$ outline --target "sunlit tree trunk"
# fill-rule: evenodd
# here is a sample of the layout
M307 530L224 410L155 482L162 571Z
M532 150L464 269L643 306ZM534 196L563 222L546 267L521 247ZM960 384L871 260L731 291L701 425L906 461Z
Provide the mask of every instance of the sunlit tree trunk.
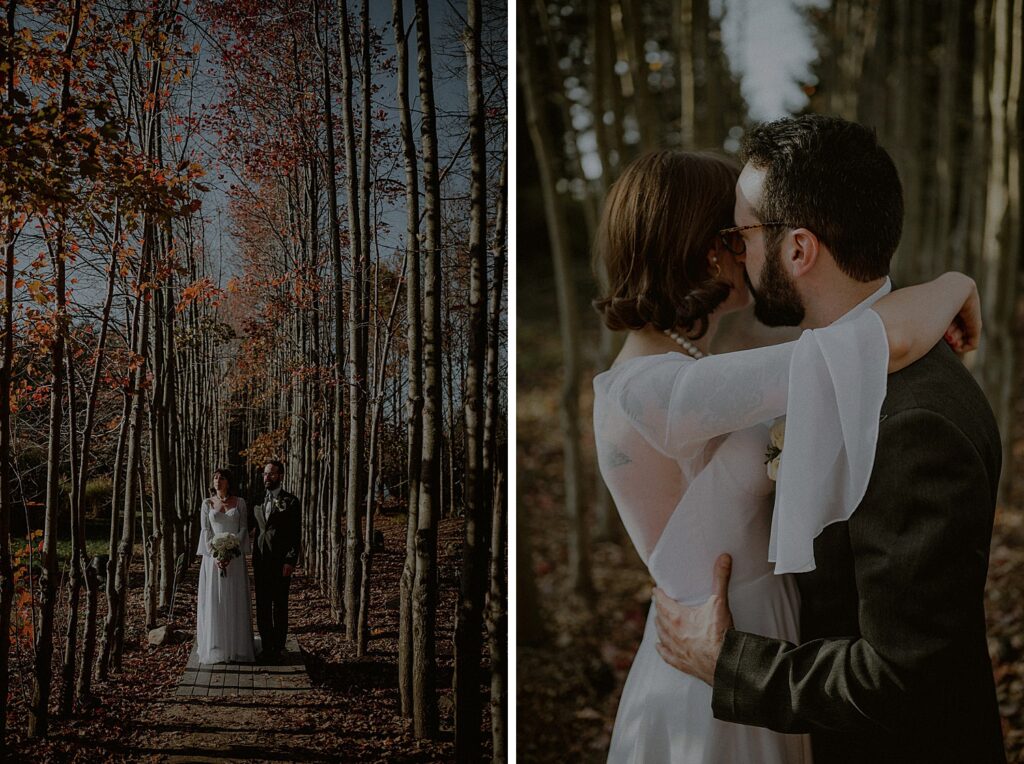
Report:
M125 613L130 567L135 537L135 517L137 497L140 491L139 478L144 423L146 366L148 349L147 337L149 330L151 300L144 298L145 287L141 279L137 287L140 292L136 310L141 312L141 320L135 348L137 367L134 371L130 396L131 404L124 462L124 483L123 496L124 516L118 548L114 577L114 591L107 618L108 629L112 629L110 649L110 668L120 670L123 651ZM146 220L142 248L142 271L144 278L151 278L153 251L155 244L155 226L152 221Z
M119 251L121 235L121 219L119 202L115 202L114 215L114 232L110 243L111 253L107 276L106 291L101 315L99 336L85 411L85 418L79 455L78 480L73 501L81 507L84 502L84 492L90 469L92 436L94 427L97 402L112 308L115 284L119 268ZM82 660L77 682L77 693L80 703L88 704L92 702L91 691L91 680L94 668L97 627L98 584L97 571L90 560L83 560L87 605Z

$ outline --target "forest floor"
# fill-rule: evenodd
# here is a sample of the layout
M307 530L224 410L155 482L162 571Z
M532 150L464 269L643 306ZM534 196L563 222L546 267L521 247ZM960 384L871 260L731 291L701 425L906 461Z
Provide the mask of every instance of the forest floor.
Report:
M328 761L375 762L439 762L453 759L452 646L462 523L458 518L442 520L438 538L440 593L437 612L437 651L441 733L438 740L417 740L400 712L397 681L398 581L404 559L405 517L382 517L377 523L384 536L384 549L375 555L371 599L371 638L367 656L359 659L341 627L331 621L329 607L316 582L298 570L290 593L290 632L297 639L313 688L296 695L284 692L188 699L187 705L174 695L192 648L191 642L163 647L148 646L142 617L141 560L134 570L123 669L106 682L93 686L101 702L95 710L52 722L51 734L44 740L26 740L28 702L31 695L31 650L22 646L12 656L12 684L8 760L41 762ZM192 565L178 593L174 617L179 628L194 629L198 565ZM490 756L490 722L486 695L483 725L484 759ZM60 691L59 670L55 657L54 703Z
M561 435L557 426L560 356L554 297L542 278L526 293L520 291L517 315L517 484L518 532L528 534L547 636L541 645L517 647L517 743L520 760L532 762L605 762L620 693L644 630L653 584L628 539L592 543L592 570L595 595L591 603L574 596L568 586L566 542L568 527L563 513ZM1024 426L1011 435L1015 459L1003 469L1014 470L1012 500L997 508L986 597L989 641L1009 762L1024 762L1024 459ZM583 482L588 497L593 495L592 379L596 358L584 356L580 390L581 429L587 479ZM581 308L581 324L586 328L579 347L589 350L598 346L595 314ZM1024 398L1016 400L1017 421L1024 425ZM1024 391L1024 373L1016 389Z

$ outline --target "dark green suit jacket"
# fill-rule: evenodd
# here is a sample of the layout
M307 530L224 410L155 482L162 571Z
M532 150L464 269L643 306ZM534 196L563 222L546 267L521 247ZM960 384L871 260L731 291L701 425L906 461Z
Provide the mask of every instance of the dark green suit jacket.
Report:
M284 564L296 565L299 556L301 539L301 510L298 498L282 489L278 497L284 508L272 513L267 497L256 507L255 514L257 522L254 555L254 565L269 564L276 566Z
M1005 756L987 642L983 599L1001 458L1000 438L992 413L977 383L943 342L917 363L889 377L873 471L865 497L849 521L828 526L814 542L816 570L797 576L801 597L801 645L731 630L727 635L714 675L713 707L715 718L793 733L811 732L816 764L851 762L1005 762Z

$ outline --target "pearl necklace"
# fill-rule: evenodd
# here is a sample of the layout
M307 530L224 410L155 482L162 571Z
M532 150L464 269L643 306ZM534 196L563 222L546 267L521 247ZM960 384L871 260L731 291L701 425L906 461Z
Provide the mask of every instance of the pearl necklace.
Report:
M686 354L697 360L703 358L707 355L697 348L690 340L683 336L673 329L666 329L662 332L669 337L682 347Z

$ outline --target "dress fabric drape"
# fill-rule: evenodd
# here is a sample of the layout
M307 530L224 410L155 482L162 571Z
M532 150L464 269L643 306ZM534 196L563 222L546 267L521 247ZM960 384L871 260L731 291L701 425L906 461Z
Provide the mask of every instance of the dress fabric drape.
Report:
M245 554L249 553L248 512L244 499L238 498L236 507L222 512L215 509L209 499L204 501L201 510L202 529L197 554L202 556L199 578L196 637L196 649L201 663L254 662L255 650L252 627L249 579ZM214 536L224 532L231 533L239 539L242 555L231 560L223 577L216 562L210 551L209 542Z

